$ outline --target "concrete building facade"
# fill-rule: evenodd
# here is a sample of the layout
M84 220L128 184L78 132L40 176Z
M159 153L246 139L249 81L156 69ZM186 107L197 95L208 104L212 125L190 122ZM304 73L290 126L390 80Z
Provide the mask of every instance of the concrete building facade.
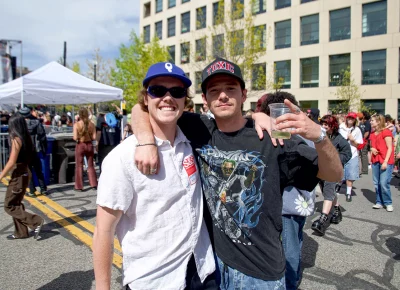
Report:
M241 2L246 9L253 9L254 19L254 26L266 26L267 39L265 53L261 54L258 63L266 66L266 77L275 70L283 79L283 89L295 95L303 108L318 107L323 115L338 102L335 94L342 70L349 66L353 77L360 88L363 101L379 113L391 114L393 118L400 115L400 0L375 1L363 0L256 0L251 8L251 0L224 0L225 13L229 13L232 3ZM212 59L197 61L193 54L187 53L185 43L189 42L191 49L195 49L197 40L213 25L213 14L218 1L212 0L140 0L140 30L147 42L156 35L161 39L162 44L169 47L172 60L186 71L196 86L198 82L200 67L205 67ZM258 98L268 91L262 90L251 90L252 84L247 82L246 87L251 91L243 110L254 108ZM197 110L202 104L201 95L196 92L194 100ZM199 10L203 18L199 26Z

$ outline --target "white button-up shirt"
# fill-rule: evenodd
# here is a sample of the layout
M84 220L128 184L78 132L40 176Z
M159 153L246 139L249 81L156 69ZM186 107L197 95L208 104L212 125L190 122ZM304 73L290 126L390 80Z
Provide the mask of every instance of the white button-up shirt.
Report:
M203 201L199 173L189 142L178 127L176 139L173 147L169 142L156 138L160 163L160 169L157 175L143 175L134 165L134 157L137 141L136 136L131 136L109 153L103 162L101 175L99 179L97 205L124 212L117 226L117 235L122 247L123 257L123 285L129 284L131 289L184 289L186 272L188 261L193 253L199 276L202 281L210 274L215 271L215 263L208 233L203 218Z

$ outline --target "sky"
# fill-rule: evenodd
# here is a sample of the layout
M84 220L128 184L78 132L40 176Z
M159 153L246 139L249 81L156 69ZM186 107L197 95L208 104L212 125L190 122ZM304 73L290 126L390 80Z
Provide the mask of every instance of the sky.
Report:
M52 61L56 61L63 56L64 41L67 41L67 63L71 65L75 61L79 62L83 73L87 70L86 59L91 59L95 49L99 48L103 59L115 59L119 53L119 47L122 43L127 44L132 30L138 33L139 29L140 0L0 0L0 39L6 39L23 40L23 66L31 70L36 69ZM20 50L20 45L13 45L12 54L17 56L19 66Z

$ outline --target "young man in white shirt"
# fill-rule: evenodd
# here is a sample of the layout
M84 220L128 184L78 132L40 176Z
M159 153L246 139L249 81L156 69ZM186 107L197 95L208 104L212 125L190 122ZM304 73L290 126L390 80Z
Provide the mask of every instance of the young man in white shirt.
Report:
M128 289L219 289L214 279L215 262L207 230L203 218L203 203L199 173L190 144L177 125L178 118L182 115L191 82L180 68L170 63L157 63L150 67L143 82L143 88L139 101L143 109L149 112L150 121L154 134L155 141L140 145L135 136L131 136L109 153L104 160L98 187L97 216L93 248L96 289L110 289L112 248L115 230L121 244L123 256L123 286ZM156 175L156 169L150 169L150 176L143 175L132 162L137 147L157 147L161 162L161 168Z

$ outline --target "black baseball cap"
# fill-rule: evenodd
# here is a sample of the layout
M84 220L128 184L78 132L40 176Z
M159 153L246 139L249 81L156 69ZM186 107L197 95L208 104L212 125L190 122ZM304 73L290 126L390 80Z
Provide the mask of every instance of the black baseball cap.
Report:
M240 67L238 65L227 60L222 58L217 58L212 62L206 66L202 73L202 83L201 85L202 91L205 95L207 82L214 76L220 74L224 74L232 76L238 79L243 89L245 88L245 84Z

